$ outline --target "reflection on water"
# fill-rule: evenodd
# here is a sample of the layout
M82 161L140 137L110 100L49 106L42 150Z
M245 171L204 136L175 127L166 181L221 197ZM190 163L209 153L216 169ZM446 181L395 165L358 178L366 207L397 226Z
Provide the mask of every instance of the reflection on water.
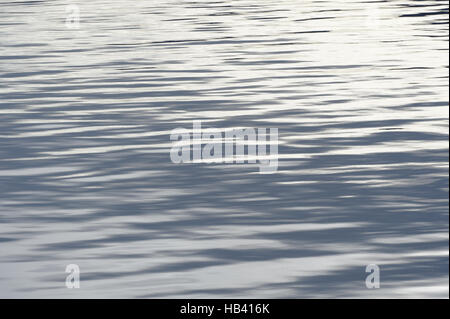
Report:
M65 28L66 0L2 2L0 13L0 297L448 297L448 1L419 1L403 0L383 2L343 1L238 0L230 1L73 1L81 10L80 29ZM280 137L278 174L261 175L253 165L173 164L170 160L170 131L177 127L190 127L192 120L202 120L205 127L277 127ZM65 266L74 263L81 267L81 289L65 289ZM365 289L366 264L380 265L382 290Z

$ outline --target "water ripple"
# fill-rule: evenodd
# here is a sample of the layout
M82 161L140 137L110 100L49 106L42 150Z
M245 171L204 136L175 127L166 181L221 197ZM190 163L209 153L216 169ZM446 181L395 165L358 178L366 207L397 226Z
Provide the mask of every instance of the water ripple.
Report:
M65 25L67 0L4 2L0 3L0 246L0 297L185 297L289 297L448 297L448 2L444 1L255 1L103 1L76 2L82 12L80 29L68 29ZM279 172L261 175L253 165L200 164L172 164L169 158L171 130L178 127L191 128L193 120L203 120L204 129L243 127L279 128ZM366 290L364 283L366 264L380 264L383 290ZM82 290L65 289L65 266L73 262L81 267Z

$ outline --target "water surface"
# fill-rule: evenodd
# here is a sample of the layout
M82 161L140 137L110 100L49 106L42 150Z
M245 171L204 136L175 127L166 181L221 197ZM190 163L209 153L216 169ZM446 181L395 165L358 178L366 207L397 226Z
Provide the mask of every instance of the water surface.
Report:
M186 1L53 1L1 1L0 13L0 297L68 298L79 297L303 298L308 297L448 297L448 1L290 1L286 0ZM193 120L202 120L205 127L279 128L279 172L261 175L255 165L173 164L170 160L170 131L178 127L191 128ZM65 265L75 263L81 267L81 289L65 289ZM381 289L369 290L365 288L366 265L375 263L381 267ZM80 29L66 28L66 5L78 4L81 14Z

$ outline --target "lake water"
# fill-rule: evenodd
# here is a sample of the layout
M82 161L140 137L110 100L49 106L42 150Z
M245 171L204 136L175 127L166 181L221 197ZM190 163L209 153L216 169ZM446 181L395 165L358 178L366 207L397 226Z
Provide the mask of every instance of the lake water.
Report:
M0 1L0 297L43 298L105 297L188 298L448 297L448 118L448 1L289 1L285 0L185 1L56 1ZM279 168L274 174L260 174L256 165L188 163L175 164L170 161L171 131L179 127L190 129L194 120L201 120L204 128L279 128ZM67 264L77 264L81 271L81 289L66 289ZM381 289L367 289L365 283L369 263L380 266ZM68 4L77 5L80 11L79 29L66 22Z

